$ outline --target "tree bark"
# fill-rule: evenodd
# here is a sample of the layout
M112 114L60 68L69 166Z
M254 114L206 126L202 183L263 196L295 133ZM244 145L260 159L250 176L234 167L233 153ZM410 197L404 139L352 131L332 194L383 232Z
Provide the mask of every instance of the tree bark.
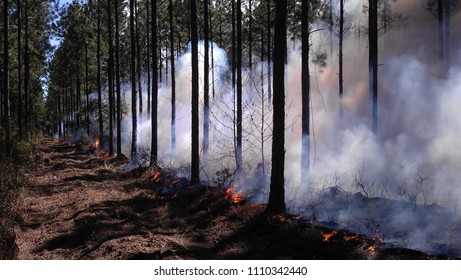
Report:
M271 4L272 0L267 0L267 59L268 69L267 73L268 85L268 91L267 89L268 95L268 106L270 106L272 97L272 94L271 67L272 44L271 41Z
M241 173L242 163L242 135L243 131L242 126L243 119L242 104L242 51L242 19L241 0L237 0L236 6L237 10L237 53L236 51L237 59L236 63L237 77L237 115L236 124L237 128L236 160L237 169L239 170L237 174Z
M131 78L131 100L132 122L131 155L131 162L136 164L137 160L137 121L136 98L137 100L136 93L136 56L135 49L136 51L135 32L134 7L134 0L130 0L130 42L131 52L130 56Z
M117 115L117 144L116 142L117 150L117 156L120 157L122 156L121 133L121 121L122 117L121 104L121 89L120 66L120 41L119 18L119 0L116 0L115 11L115 44L116 42L115 48L116 80L116 85L117 109L116 107Z
M158 150L158 63L157 59L158 49L157 24L157 5L156 0L152 0L151 15L151 29L152 37L151 41L152 49L151 51L152 55L152 87L151 126L151 154L150 165L152 166L157 164Z
M109 42L108 43L109 49L108 72L108 82L109 116L109 155L114 155L114 147L113 143L114 133L114 129L113 125L114 121L114 104L113 73L113 49L112 26L112 13L111 2L114 0L108 0L107 8L107 12L108 20L107 18L108 34L108 38Z
M103 132L104 134L103 125L102 102L102 98L101 75L101 13L100 4L101 6L100 0L98 0L97 7L97 50L96 54L97 58L97 81L98 103L98 110L99 132L99 136L100 144L102 147L104 143L103 140Z
M173 5L172 0L169 0L169 15L170 35L169 33L170 39L170 48L171 70L171 77L172 75L171 82L171 126L170 130L171 140L171 151L172 155L176 155L176 128L175 130L176 122L176 90L175 67L174 43L174 36L173 13Z
M11 134L10 111L10 103L9 80L9 49L8 34L9 22L8 24L9 16L8 10L9 6L8 0L4 0L3 3L3 40L3 107L4 105L3 112L5 136L5 153L8 157L12 155L12 141Z
M25 30L24 53L24 87L25 105L24 103L25 108L24 112L25 116L24 121L25 121L24 126L26 134L29 132L30 121L32 120L32 111L31 113L32 102L30 92L30 65L29 42L29 17L28 19L29 9L28 0L25 0L24 5L24 21L25 27L24 25Z
M84 46L85 48L85 86L86 106L86 118L85 122L86 122L87 135L90 136L90 119L89 114L90 116L89 99L89 78L88 51L88 47L86 41Z
M146 50L146 54L147 60L146 58L147 79L147 117L149 118L151 115L151 82L150 55L150 47L151 49L150 42L150 13L149 0L146 0L146 34L147 34L146 38L147 42ZM152 0L150 1L154 1L156 0Z
M204 16L204 86L203 84L204 92L204 109L203 132L203 156L206 157L208 153L209 145L209 128L210 118L209 95L209 16L208 11L209 9L208 4L208 0L203 0Z
M22 102L23 104L22 97L23 93L22 92L22 49L21 40L22 32L21 9L21 1L17 0L17 19L18 31L17 29L18 35L17 41L18 47L18 99L17 110L18 110L17 114L18 128L18 134L20 141L23 137L23 128L22 121L23 117L22 108Z
M310 49L309 30L309 0L302 0L302 71L301 75L302 87L302 143L301 166L301 180L304 184L309 177L310 161L310 84L309 53Z
M285 125L285 88L284 81L285 73L286 39L287 5L287 0L278 0L276 3L276 14L274 44L273 86L274 90L273 101L273 132L272 155L272 165L270 191L268 204L266 210L270 213L281 213L285 211L284 169L285 153L285 141L284 137Z
M372 131L377 135L378 123L378 114L377 110L378 100L378 85L377 87L378 79L378 28L377 23L378 19L378 15L377 0L369 0L369 94L371 114L372 124Z
M139 103L139 118L141 123L142 121L143 108L142 91L142 83L141 54L140 37L140 33L138 21L138 15L139 13L137 4L137 0L134 1L135 9L135 23L136 31L135 29L136 35L136 47L137 65L138 85L139 93L138 91L139 97L138 99Z
M191 103L192 107L191 138L191 185L195 185L200 183L200 173L199 166L200 162L199 155L199 84L198 61L198 46L197 23L197 13L196 0L190 0L190 20L191 34L192 68L192 99Z
M343 64L343 50L344 28L344 0L340 0L340 9L339 30L339 52L338 56L339 62L339 112L340 118L342 121L343 117Z

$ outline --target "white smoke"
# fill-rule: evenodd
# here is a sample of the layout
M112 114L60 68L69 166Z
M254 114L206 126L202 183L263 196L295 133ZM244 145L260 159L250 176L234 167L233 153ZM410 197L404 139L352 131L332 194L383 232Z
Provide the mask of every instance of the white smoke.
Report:
M339 119L338 77L336 40L332 56L328 59L326 69L311 63L312 129L310 182L300 182L301 126L301 56L299 44L289 50L286 72L286 92L287 116L285 171L288 209L309 214L312 201L327 188L334 186L351 193L359 192L370 197L384 197L414 204L430 205L439 204L455 212L460 197L461 149L458 144L461 137L461 81L461 50L459 40L452 40L450 61L445 75L441 70L437 59L436 22L418 0L390 2L392 11L400 14L402 19L380 38L380 52L378 118L378 135L371 132L368 105L368 71L367 42L365 36L358 38L356 29L347 34L344 47L344 120ZM253 67L252 76L248 68L244 73L244 169L249 178L239 181L239 188L252 195L256 201L266 202L270 164L264 177L259 170L262 162L260 129L263 129L265 164L270 161L271 112L268 105L267 90L267 62L261 62ZM213 51L215 98L210 97L211 117L210 152L207 158L202 158L202 178L212 183L217 180L215 172L228 168L232 171L235 167L234 154L234 97L226 52L214 43ZM171 89L169 84L161 84L159 90L159 160L177 167L190 162L191 101L191 58L190 49L176 60L176 154L171 154L170 122L171 114ZM346 1L346 17L349 22L366 25L366 17L363 13L364 0ZM406 213L407 208L398 206L387 214L392 219L391 226L404 226L415 219L414 213ZM144 108L144 115L138 128L140 148L149 150L150 145L150 121ZM417 248L426 248L432 232L416 226L405 236L420 239L411 245ZM316 33L311 36L313 53L327 50L329 35L322 33ZM124 152L128 154L131 131L131 110L127 110L123 125ZM337 218L342 226L350 225L351 210L347 213L339 211ZM203 102L203 55L200 56L201 102ZM460 12L452 16L452 26L459 26L461 22ZM130 90L125 90L125 101L130 109ZM460 31L453 28L453 38L459 38ZM203 41L199 46L200 55L204 52ZM143 91L143 103L147 104L147 96ZM203 121L203 112L201 108L200 127Z

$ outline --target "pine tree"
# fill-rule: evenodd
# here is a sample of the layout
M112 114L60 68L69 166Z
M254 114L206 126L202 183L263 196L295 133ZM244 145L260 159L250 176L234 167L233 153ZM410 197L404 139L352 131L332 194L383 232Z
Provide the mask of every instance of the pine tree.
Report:
M273 73L273 87L274 91L273 98L273 132L272 155L272 165L269 200L266 210L270 213L281 213L285 211L284 167L285 153L285 89L284 80L285 72L286 42L287 5L287 0L278 0L276 3L276 16L274 42Z
M199 93L199 87L198 58L198 45L197 22L197 9L195 0L190 0L190 18L191 40L192 69L192 102L191 143L191 185L195 185L200 183L199 154Z

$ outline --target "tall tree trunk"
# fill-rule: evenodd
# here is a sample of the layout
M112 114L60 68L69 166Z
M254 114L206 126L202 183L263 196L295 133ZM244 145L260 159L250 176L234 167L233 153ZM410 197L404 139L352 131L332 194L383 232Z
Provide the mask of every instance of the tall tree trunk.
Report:
M152 0L151 17L151 25L152 41L151 39L152 49L151 51L152 55L152 101L151 128L151 156L150 165L152 166L157 164L158 150L158 63L157 59L158 49L157 23L157 5L156 0Z
M96 56L97 62L97 81L98 103L98 112L99 132L99 136L100 144L102 147L104 143L103 138L103 132L104 134L103 125L102 100L101 74L101 8L100 10L101 5L100 0L98 0L97 5L97 47Z
M25 0L24 5L24 26L25 30L24 47L24 87L25 105L24 103L25 108L24 112L25 116L24 121L25 121L24 126L26 134L29 132L30 120L32 119L30 107L32 102L30 94L30 66L29 43L29 17L28 19L29 9L28 0Z
M248 36L248 55L249 61L248 66L250 70L250 75L252 75L252 69L253 61L252 54L253 48L252 43L253 45L253 40L252 27L253 21L252 16L253 18L252 11L252 0L249 0L249 11L248 9L249 17ZM252 80L251 78L251 82L252 84Z
M158 54L157 59L158 57L158 71L159 83L162 83L163 79L163 72L162 74L163 69L162 52L161 46L157 48Z
M132 118L131 125L132 123L131 142L131 162L135 164L138 160L137 157L138 153L137 151L138 147L137 146L138 134L136 104L136 57L135 59L136 42L134 26L134 0L130 0L130 36L131 56L130 54L131 62L131 110Z
M150 55L150 50L151 46L150 39L150 13L149 0L146 0L146 39L147 43L146 48L146 54L147 60L146 58L147 79L147 117L149 118L151 115L151 82ZM154 1L156 0L152 0L150 1Z
M170 48L171 70L171 77L172 75L171 82L171 132L170 130L171 138L171 151L172 155L176 155L176 128L175 130L176 122L176 90L175 67L174 43L174 36L173 13L173 4L172 0L169 0L169 16L170 34L169 32L170 40Z
M378 100L378 85L377 87L378 79L378 30L377 21L378 15L377 0L369 0L369 93L371 113L372 123L372 130L376 135L378 126L378 114L377 110Z
M131 62L131 98L132 121L131 156L131 162L136 164L137 160L137 121L136 98L137 100L136 93L136 55L135 51L136 47L135 32L134 6L134 0L130 0L130 44L131 50L130 54Z
M86 105L86 121L87 135L90 136L90 120L89 95L89 78L88 51L88 47L86 41L84 46L85 48L85 85Z
M268 85L268 106L270 106L272 97L272 90L271 85L272 87L271 77L272 73L271 66L271 55L272 51L271 34L271 4L272 0L267 0L267 59L268 69L267 73Z
M81 89L80 70L80 65L81 64L77 63L76 76L76 110L77 114L76 115L77 129L80 129L81 127Z
M208 0L203 0L204 16L204 76L204 109L203 132L203 156L206 157L208 153L209 145L209 128L210 118L209 95L209 19L208 10L209 12L208 4Z
M231 22L232 30L231 38L232 52L232 59L231 63L232 77L232 90L234 98L234 103L236 94L235 90L236 80L236 41L235 28L236 30L235 23L235 0L232 0L231 3L232 7L231 8L231 16L232 24ZM234 114L234 127L235 125L235 112ZM234 112L235 110L235 103L234 105Z
M5 137L5 151L6 155L11 156L12 154L12 141L11 134L10 111L10 104L9 81L9 52L8 31L9 25L8 20L9 16L8 12L9 6L8 0L4 0L3 3L3 40L3 107L4 105L3 112L4 123Z
M113 57L113 49L112 26L113 28L112 21L112 13L111 2L114 0L108 0L107 8L107 12L108 20L107 18L108 30L108 38L109 42L108 43L109 49L108 72L108 86L109 108L109 155L114 155L114 147L113 143L114 133L114 117L113 119L114 113L114 97L113 80L114 82L113 75L113 64L114 66Z
M339 52L338 56L339 62L339 110L340 118L342 121L343 117L343 64L343 50L344 28L344 0L340 0L340 8L339 31L338 36L339 34Z
M142 123L143 106L142 95L142 87L141 58L140 33L138 21L138 17L139 11L138 12L137 0L134 1L135 9L135 17L136 37L136 45L137 65L138 84L139 94L139 118Z
M236 30L236 26L235 21L236 23L235 7L236 5L235 0L231 0L231 15L232 25L231 23L232 29L231 39L232 51L232 59L231 64L232 74L231 72L232 86L231 86L233 97L233 105L232 109L233 119L234 153L236 164L237 170L240 166L239 164L237 142L237 114L236 109L237 103L236 80L237 56Z
M23 139L23 131L22 118L23 120L22 105L23 102L22 97L22 51L21 38L22 34L21 7L21 1L17 0L17 19L18 31L17 29L18 35L17 41L18 47L18 84L18 101L17 108L18 133L19 139Z
M301 180L304 184L308 178L310 166L310 84L309 53L310 49L309 32L309 0L302 0L302 71L301 75L302 87L302 143L301 166Z
M260 135L261 163L261 172L262 176L265 176L265 139L264 135L265 127L265 101L264 80L263 78L264 74L264 63L263 65L265 50L264 52L265 47L264 42L264 32L265 31L261 30L261 59L260 57L261 65L260 76L262 77L260 78L261 84L261 120Z
M278 0L276 3L276 14L274 44L274 62L273 69L274 73L273 82L274 91L273 102L273 132L272 155L272 165L270 189L269 200L267 207L267 211L271 213L280 213L285 211L284 169L285 153L285 141L284 137L285 125L285 87L284 83L285 71L285 59L287 46L286 43L287 0Z
M236 162L238 170L241 170L242 166L242 124L243 120L242 115L242 58L242 21L241 0L237 0L237 46L237 62L236 66L237 70L237 127L237 134L236 157Z
M117 144L116 142L117 150L117 156L120 157L122 156L121 133L121 121L122 117L121 98L121 89L120 66L120 41L119 18L119 11L120 7L119 0L116 0L115 9L115 48L116 80L116 85L117 109L116 107L117 115Z
M212 8L211 10L210 8L210 13L209 15L210 19L209 34L209 38L211 42L211 73L212 95L214 101L215 95L215 78L214 55L214 43L213 30L212 25L213 27L212 21L213 23L212 19L213 17L211 13Z
M199 166L200 162L199 155L199 89L198 54L198 46L197 23L197 13L196 0L190 0L190 22L191 34L192 68L192 98L191 102L192 108L191 135L191 185L195 185L200 183L200 171Z

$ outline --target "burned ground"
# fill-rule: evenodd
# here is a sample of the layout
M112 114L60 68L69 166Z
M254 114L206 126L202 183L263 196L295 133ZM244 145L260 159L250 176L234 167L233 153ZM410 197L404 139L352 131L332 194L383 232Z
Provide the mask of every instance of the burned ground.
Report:
M238 200L223 189L206 186L189 186L187 179L175 177L160 169L136 168L128 172L123 171L128 163L128 158L109 157L104 153L97 157L92 146L70 145L63 141L45 139L36 155L30 155L36 169L29 174L27 189L19 200L19 223L16 230L19 259L430 259L436 257L417 251L389 247L377 240L344 230L336 230L317 226L302 218L288 214L281 216L265 214L265 205Z

